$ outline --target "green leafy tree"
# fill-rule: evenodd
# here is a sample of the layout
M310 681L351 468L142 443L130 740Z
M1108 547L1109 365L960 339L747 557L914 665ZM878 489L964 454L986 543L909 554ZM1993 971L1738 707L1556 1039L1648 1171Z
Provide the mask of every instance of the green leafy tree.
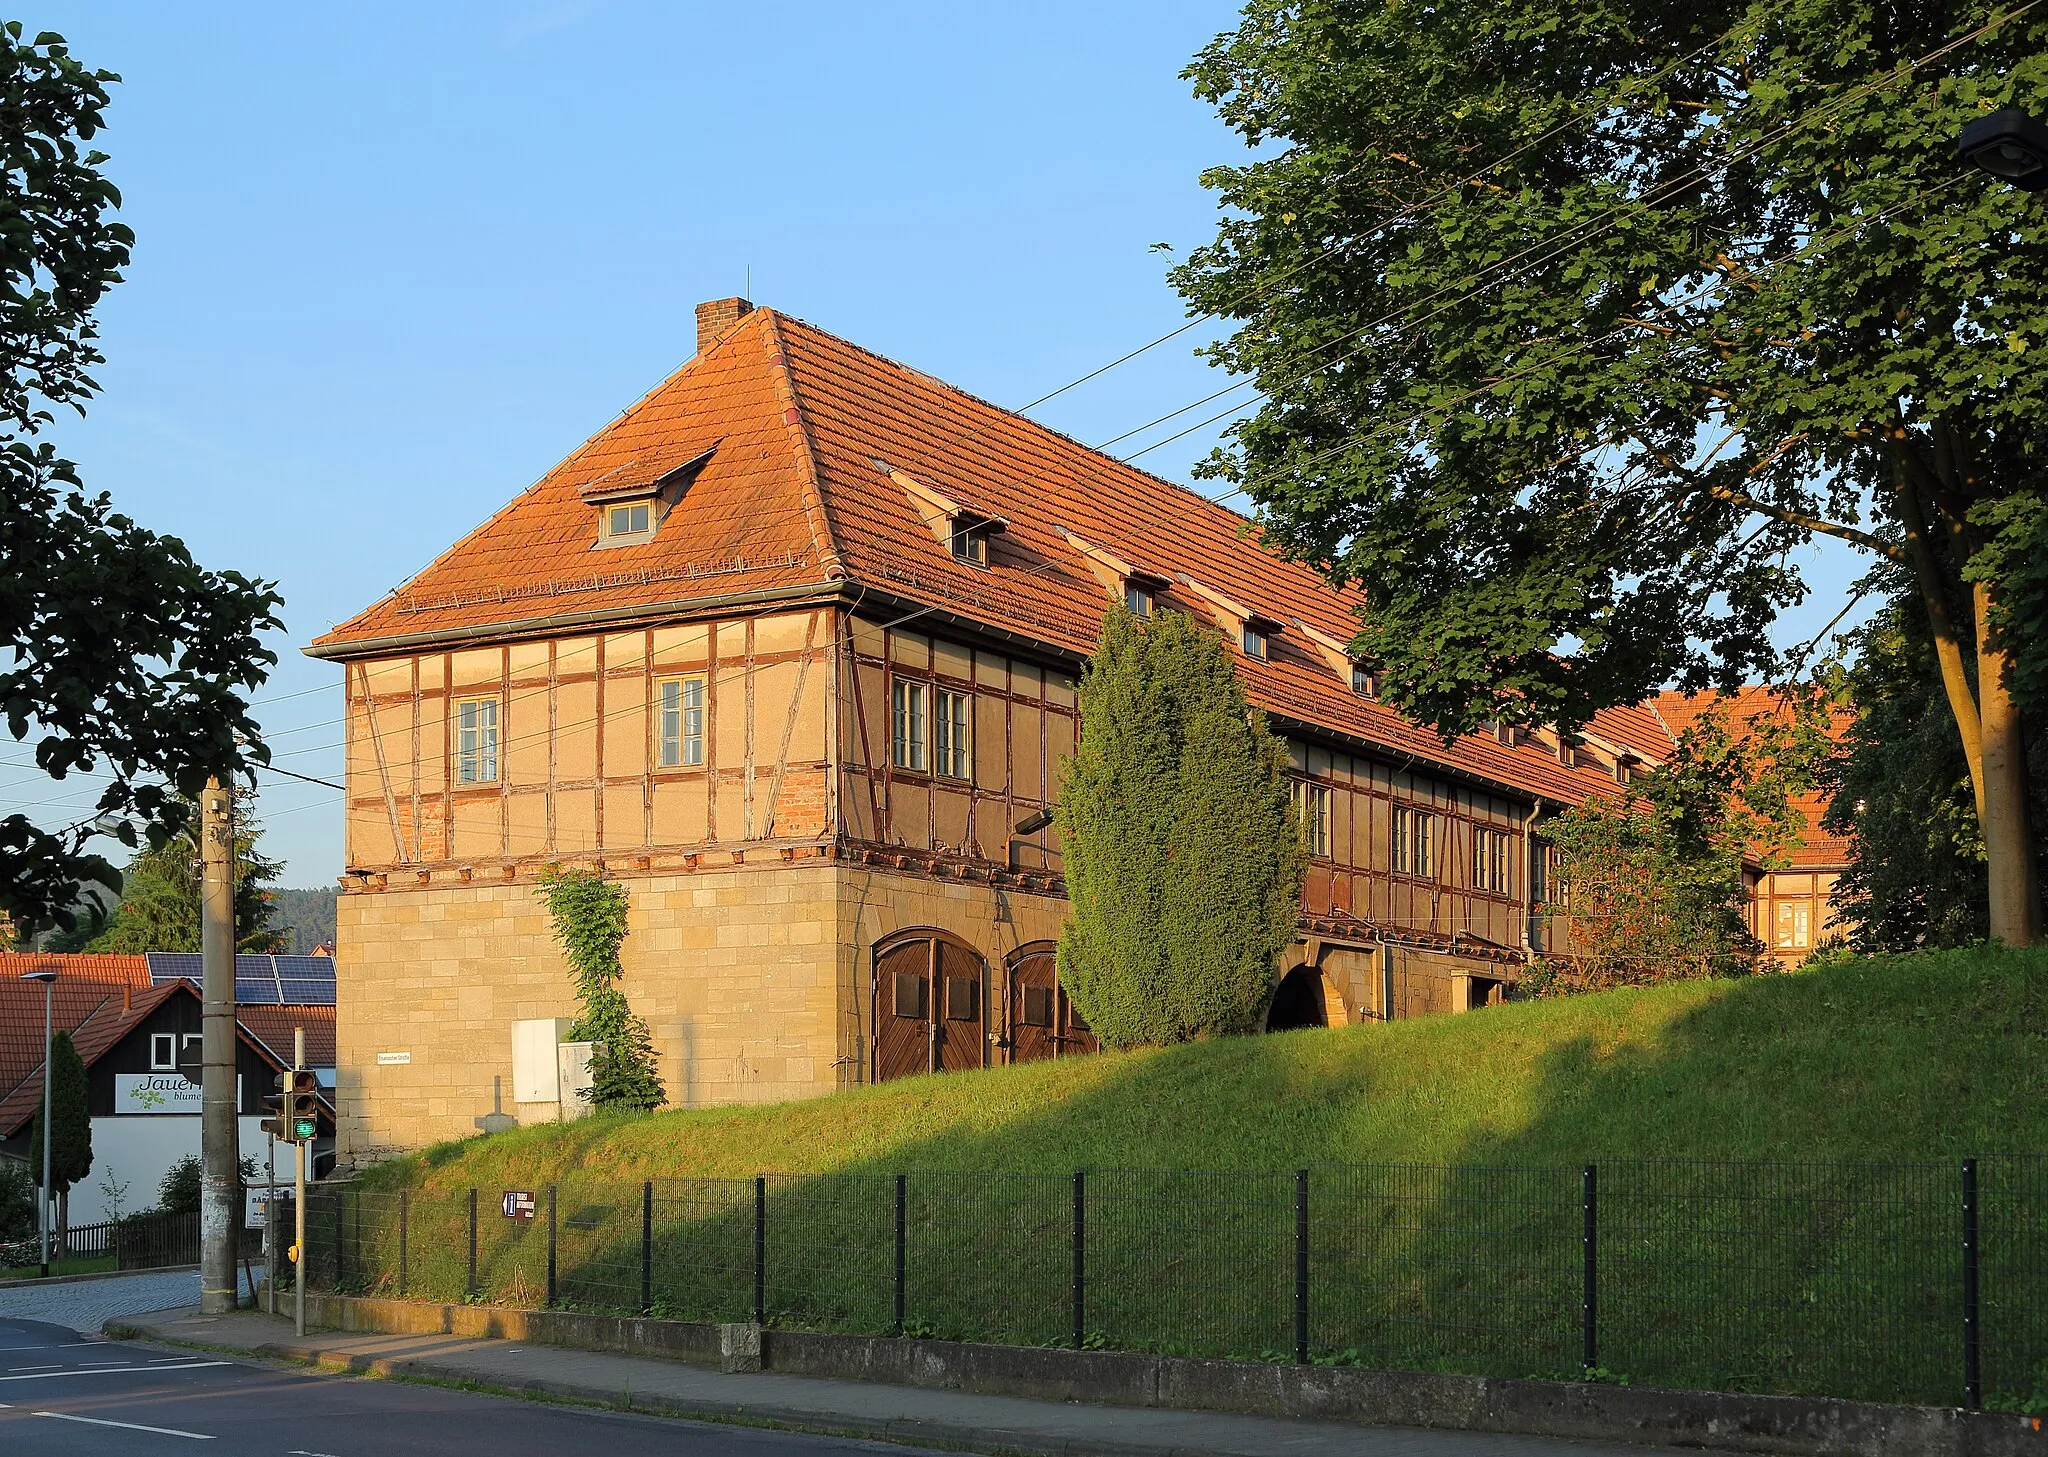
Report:
M67 1031L59 1030L51 1038L48 1061L51 1144L49 1184L58 1201L56 1228L59 1234L68 1229L68 1194L71 1187L85 1179L92 1169L93 1155L86 1069ZM43 1187L43 1114L40 1100L30 1130L30 1174L37 1188Z
M1852 838L1853 858L1834 888L1837 915L1850 925L1849 944L1865 952L1903 952L1925 947L1950 947L1983 940L1989 930L1982 888L1985 856L1966 761L1947 718L1944 694L1923 604L1903 572L1885 566L1862 585L1884 594L1884 607L1850 635L1852 651L1845 684L1856 713L1827 779L1831 797L1824 827ZM2034 824L2048 825L2048 719L2028 725Z
M181 829L165 842L138 855L121 876L121 898L107 926L83 948L95 952L137 954L153 951L201 951L201 858L196 807ZM274 925L273 884L282 866L261 854L257 846L263 832L253 816L254 794L239 787L231 798L234 831L235 931L237 953L262 954L289 950L288 932Z
M25 1163L8 1159L0 1161L0 1245L29 1239L35 1236L37 1229L35 1198L35 1182Z
M1784 690L1771 707L1747 713L1738 725L1724 703L1709 708L1682 734L1673 758L1646 774L1626 792L1596 797L1545 822L1539 832L1552 851L1552 872L1544 914L1569 917L1571 953L1542 968L1530 989L1542 994L1746 973L1762 948L1747 926L1746 864L1779 869L1806 826L1800 800L1813 791L1833 749L1829 728L1839 704L1835 694L1809 685Z
M665 1092L647 1023L633 1013L618 983L623 973L618 951L627 934L627 897L623 887L594 871L550 867L540 880L539 891L571 968L584 1013L571 1028L569 1040L595 1042L591 1066L593 1105L604 1108L652 1110L665 1103Z
M168 1214L198 1214L202 1208L203 1192L203 1164L197 1154L185 1154L172 1162L160 1180L157 1196L156 1212ZM239 1162L237 1171L240 1187L244 1191L260 1177L254 1157L244 1157Z
M1213 358L1256 381L1263 400L1206 468L1257 503L1269 542L1366 595L1358 648L1384 665L1387 696L1450 735L1495 718L1579 725L1598 707L1632 701L1671 680L1689 688L1780 675L1768 628L1808 591L1789 555L1824 534L1904 568L1927 609L1944 698L1985 831L1990 931L2018 944L2040 932L2020 702L2047 708L2043 420L2048 418L2048 208L1970 171L1954 154L1960 128L2000 105L2048 111L2048 11L1974 3L1777 0L1687 6L1511 0L1424 8L1381 0L1249 0L1240 27L1207 47L1187 74L1260 157L1204 175L1228 212L1216 238L1174 273L1189 304L1239 322Z
M202 1203L203 1175L201 1160L194 1154L186 1154L171 1162L159 1183L157 1211L169 1214L186 1214L199 1212Z
M102 816L122 816L117 834L124 844L159 843L182 825L186 809L170 788L196 796L206 779L268 758L240 694L263 680L274 657L258 636L280 625L272 610L281 600L266 583L197 566L182 541L145 530L83 485L75 467L37 437L59 407L81 411L98 388L90 373L101 361L92 311L128 261L133 234L112 216L121 199L91 143L103 127L113 73L84 67L54 33L26 39L19 21L0 26L0 536L0 709L12 740L34 738L33 763L54 780L103 767L113 774L92 815L65 829L45 830L20 811L0 817L0 906L29 934L97 914L97 902L78 900L79 883L120 884L108 860L90 848Z
M1286 748L1250 707L1223 642L1182 614L1166 612L1143 624L1117 606L1106 617L1101 642L1079 681L1082 739L1064 764L1057 813L1071 913L1059 939L1059 978L1105 1046L1173 1044L1204 1035L1256 1031L1274 989L1275 957L1297 934L1305 853L1286 778Z

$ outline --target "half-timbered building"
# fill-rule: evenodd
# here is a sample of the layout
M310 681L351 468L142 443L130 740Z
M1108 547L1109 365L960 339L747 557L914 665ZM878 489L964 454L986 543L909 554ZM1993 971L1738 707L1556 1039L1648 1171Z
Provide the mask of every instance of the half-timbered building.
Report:
M1075 680L1109 603L1195 614L1227 639L1250 695L1290 745L1313 869L1272 1012L1274 1026L1410 1017L1499 1001L1525 964L1542 889L1530 831L1539 814L1617 784L1673 747L1667 723L1651 707L1605 712L1577 737L1505 729L1446 743L1377 700L1372 666L1349 656L1355 602L1250 540L1245 520L1211 501L788 316L732 298L701 306L693 358L409 582L308 649L342 668L347 694L347 867L339 915L339 1088L343 1157L359 1160L557 1110L522 1102L511 1075L510 1027L575 1014L570 982L534 888L551 863L601 865L630 895L625 991L653 1031L671 1103L688 1106L801 1097L893 1076L1088 1051L1092 1034L1055 984L1051 952L1063 915L1060 844L1045 812L1078 732Z

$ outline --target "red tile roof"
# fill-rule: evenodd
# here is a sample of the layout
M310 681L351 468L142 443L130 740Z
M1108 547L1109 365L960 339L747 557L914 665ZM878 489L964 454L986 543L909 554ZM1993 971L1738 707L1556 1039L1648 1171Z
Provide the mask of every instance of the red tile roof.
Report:
M294 1028L304 1027L308 1065L318 1068L334 1067L336 1063L335 1007L328 1005L247 1005L237 1009L242 1031L266 1047L281 1065L288 1065L294 1055Z
M89 954L0 953L0 1138L11 1137L35 1116L42 1094L44 984L21 980L24 972L51 966L60 972L51 996L53 1028L70 1032L79 1055L87 1068L173 996L200 997L196 987L184 979L152 985L145 957ZM286 1063L291 1055L291 1026L301 1023L307 1027L309 1058L317 1066L333 1065L334 1007L270 1006L239 1007L241 1034ZM279 1025L283 1031L282 1053L273 1037Z
M1669 727L1674 739L1693 726L1710 708L1725 705L1727 727L1737 743L1751 735L1758 720L1780 712L1784 701L1779 691L1764 685L1749 685L1732 692L1705 691L1692 694L1661 692L1647 705ZM1853 842L1849 837L1831 834L1820 825L1828 806L1828 797L1817 793L1800 796L1796 803L1807 825L1800 842L1787 853L1793 869L1820 869L1845 867L1853 857ZM1836 714L1831 731L1838 736L1847 729L1848 715Z
M1260 549L1253 523L1196 493L1094 451L1050 429L771 309L759 308L400 589L316 640L309 652L340 659L388 653L410 644L553 635L578 622L651 620L776 596L843 595L897 617L909 610L939 632L948 618L990 626L1078 657L1092 650L1108 600L1103 585L1064 534L1069 531L1164 580L1159 603L1208 616L1206 602L1174 573L1281 624L1267 661L1241 660L1249 695L1274 715L1533 795L1574 802L1614 781L1600 765L1564 766L1538 742L1507 748L1480 734L1445 745L1437 734L1362 696L1292 624L1298 620L1344 642L1354 637L1359 596L1331 590L1311 569ZM713 450L652 539L640 545L595 549L595 511L583 493L627 480L649 482ZM990 570L956 561L892 471L1009 523L989 544ZM1673 746L1665 720L1647 706L1598 714L1587 739L1658 762Z

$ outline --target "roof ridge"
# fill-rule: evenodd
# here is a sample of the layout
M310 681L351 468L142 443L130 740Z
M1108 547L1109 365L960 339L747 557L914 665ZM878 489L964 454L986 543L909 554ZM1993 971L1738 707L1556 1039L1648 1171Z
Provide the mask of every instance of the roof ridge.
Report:
M806 523L827 579L843 579L849 575L833 527L806 415L779 324L780 314L771 307L757 307L753 312L761 317L758 327L766 333L767 363L774 391L783 408L783 421L790 437Z

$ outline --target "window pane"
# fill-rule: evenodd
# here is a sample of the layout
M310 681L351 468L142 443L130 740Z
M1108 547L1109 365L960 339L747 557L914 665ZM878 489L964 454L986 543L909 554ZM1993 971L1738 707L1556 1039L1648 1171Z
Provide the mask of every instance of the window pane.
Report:
M969 777L970 756L969 735L970 700L968 695L943 691L936 693L935 731L936 771L940 774L963 779Z
M893 713L892 758L895 766L922 772L927 768L928 741L925 719L925 685L899 680L893 685Z
M681 708L682 683L678 680L665 680L659 684L658 735L659 744L658 762L661 767L675 767L681 764L682 713Z
M701 766L705 761L704 731L705 723L705 700L706 684L703 678L682 679L682 763L686 766Z
M457 780L461 783L491 782L496 778L498 703L495 699L464 700L456 705Z
M1246 627L1243 632L1243 651L1249 656L1263 659L1266 655L1266 640L1264 634L1250 627Z

